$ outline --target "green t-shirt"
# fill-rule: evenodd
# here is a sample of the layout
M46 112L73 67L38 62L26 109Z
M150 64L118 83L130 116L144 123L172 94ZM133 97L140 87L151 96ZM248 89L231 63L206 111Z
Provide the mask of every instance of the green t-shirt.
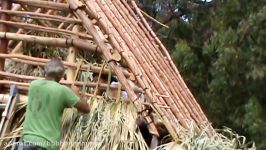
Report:
M74 106L79 101L79 97L74 94L69 88L54 81L48 80L36 80L31 82L29 89L28 96L28 102L25 119L23 127L23 141L32 143L46 148L49 150L58 150L60 145L61 131L61 121L64 108Z

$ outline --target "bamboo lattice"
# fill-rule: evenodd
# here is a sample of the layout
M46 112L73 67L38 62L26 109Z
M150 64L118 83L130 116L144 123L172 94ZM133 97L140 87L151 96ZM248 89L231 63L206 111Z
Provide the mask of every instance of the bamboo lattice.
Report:
M172 60L168 52L161 42L152 30L134 1L120 0L62 0L52 1L30 0L3 0L1 4L0 17L0 87L3 95L11 83L19 86L20 90L26 92L30 81L35 79L42 78L41 76L28 75L8 72L6 68L4 67L7 61L43 67L49 58L42 58L25 53L25 45L29 44L37 44L43 46L55 47L54 51L60 49L66 56L63 61L64 65L68 69L66 75L66 79L61 81L62 84L69 85L74 84L81 87L85 84L89 87L94 88L98 85L96 82L83 83L79 78L75 79L75 73L79 65L80 54L95 55L108 63L108 67L103 67L100 65L83 62L80 67L79 72L90 70L91 72L107 74L110 72L117 77L123 88L128 94L130 99L139 107L141 112L143 103L139 101L139 95L144 92L145 98L145 102L152 106L157 115L162 119L169 132L174 139L181 138L176 128L177 125L181 125L187 129L190 121L194 121L197 125L196 129L199 131L204 128L208 121L201 108L188 88ZM154 134L158 134L154 124L150 124L150 129ZM104 89L108 88L108 84L100 83L99 88ZM151 122L151 118L147 116L146 119ZM134 89L131 85L132 81L135 85ZM87 96L93 96L89 93L86 93ZM212 127L209 133L212 133Z

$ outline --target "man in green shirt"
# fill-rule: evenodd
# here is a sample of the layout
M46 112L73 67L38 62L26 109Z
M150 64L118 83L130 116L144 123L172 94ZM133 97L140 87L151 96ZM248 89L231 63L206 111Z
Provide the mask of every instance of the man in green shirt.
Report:
M65 108L76 107L80 111L84 113L89 113L90 109L86 101L81 99L78 95L78 88L73 86L72 89L58 83L64 74L64 67L60 59L53 58L46 64L45 69L45 79L41 79L32 81L29 88L28 97L28 102L23 129L22 144L19 145L19 150L59 150L60 145L61 131L61 118Z

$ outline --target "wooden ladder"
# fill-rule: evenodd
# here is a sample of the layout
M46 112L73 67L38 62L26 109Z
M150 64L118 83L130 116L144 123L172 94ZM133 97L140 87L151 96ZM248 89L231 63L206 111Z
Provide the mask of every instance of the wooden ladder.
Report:
M16 85L11 85L10 90L10 92L8 100L6 104L0 104L0 109L4 110L2 114L2 118L0 124L0 138L3 139L9 132L10 134L10 129L13 118L16 110L17 104L19 98L18 89ZM5 147L7 141L5 140L0 140L0 146L1 148ZM14 147L13 145L11 149L14 149ZM14 142L16 141L14 140L13 140Z

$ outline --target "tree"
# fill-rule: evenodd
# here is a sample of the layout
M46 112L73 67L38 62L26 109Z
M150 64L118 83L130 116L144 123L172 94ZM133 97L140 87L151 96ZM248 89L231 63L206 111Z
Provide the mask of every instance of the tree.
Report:
M255 141L258 149L266 149L266 120L265 116L266 98L266 32L265 28L266 24L266 1L262 0L253 1L243 0L213 0L209 2L197 0L188 1L184 0L175 1L171 0L162 1L158 0L154 1L142 0L140 2L150 15L162 22L166 24L171 28L167 29L152 23L153 27L157 33L170 50L175 61L184 78L210 119L213 123L215 127L220 128L224 125L234 129L237 133Z

